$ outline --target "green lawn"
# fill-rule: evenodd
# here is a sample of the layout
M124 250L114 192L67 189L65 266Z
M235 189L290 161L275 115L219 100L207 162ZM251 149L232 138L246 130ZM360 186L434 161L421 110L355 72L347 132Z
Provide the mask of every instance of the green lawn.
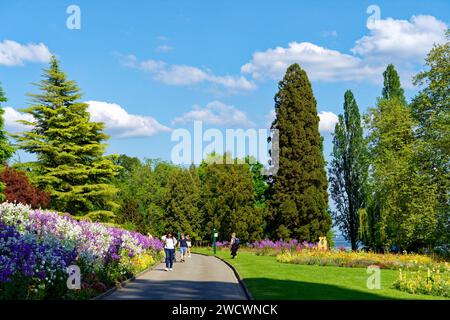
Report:
M321 299L338 299L342 300L363 299L371 300L376 299L444 299L446 298L423 295L413 295L392 288L392 284L396 278L398 270L381 270L381 290L371 290L366 287L368 275L365 268L350 268L327 266L315 266L277 263L275 257L265 256L258 256L249 252L240 251L236 259L231 259L228 250L218 250L217 255L233 265L236 269L255 299L308 299L312 300ZM193 252L212 254L212 249L202 248L193 248Z

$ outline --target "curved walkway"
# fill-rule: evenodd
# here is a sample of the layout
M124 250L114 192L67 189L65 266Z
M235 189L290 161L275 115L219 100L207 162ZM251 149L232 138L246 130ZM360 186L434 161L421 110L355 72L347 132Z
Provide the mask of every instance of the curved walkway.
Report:
M234 273L225 263L214 257L192 254L191 258L187 258L186 263L174 262L173 271L164 271L165 264L161 263L153 269L141 275L121 288L104 297L103 300L245 300L246 296Z

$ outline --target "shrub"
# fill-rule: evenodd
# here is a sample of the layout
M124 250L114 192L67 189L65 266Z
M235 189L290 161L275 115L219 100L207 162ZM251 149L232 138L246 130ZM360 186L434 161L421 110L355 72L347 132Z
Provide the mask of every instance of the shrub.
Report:
M0 181L5 184L4 194L6 199L5 200L9 202L15 202L29 205L33 208L46 208L50 201L50 195L47 193L38 189L31 184L28 177L25 172L16 170L12 168L7 166L0 173Z

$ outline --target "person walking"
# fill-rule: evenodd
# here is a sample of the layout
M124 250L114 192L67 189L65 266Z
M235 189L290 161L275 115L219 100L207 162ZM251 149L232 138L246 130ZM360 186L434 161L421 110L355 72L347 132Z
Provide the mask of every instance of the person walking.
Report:
M175 252L175 246L177 242L176 238L173 236L171 232L169 232L160 239L164 242L165 260L166 266L165 270L168 271L172 271L173 263Z
M239 238L237 238L235 233L232 233L230 244L230 248L232 259L234 259L236 257L239 246L240 241Z
M182 232L181 237L179 243L180 252L181 258L180 262L185 262L185 260L187 252L187 239L183 233Z
M191 251L192 243L189 235L186 235L187 243L187 252L189 259L191 256Z

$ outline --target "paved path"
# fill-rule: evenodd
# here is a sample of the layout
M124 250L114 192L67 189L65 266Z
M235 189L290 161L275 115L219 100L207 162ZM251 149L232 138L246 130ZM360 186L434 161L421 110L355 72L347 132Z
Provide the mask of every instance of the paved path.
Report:
M168 272L164 270L165 265L161 263L156 268L145 273L129 283L124 287L103 298L105 300L216 300L245 300L246 296L243 290L230 267L215 257L192 254L191 258L187 258L187 262L183 263L178 262L174 263L173 270Z

